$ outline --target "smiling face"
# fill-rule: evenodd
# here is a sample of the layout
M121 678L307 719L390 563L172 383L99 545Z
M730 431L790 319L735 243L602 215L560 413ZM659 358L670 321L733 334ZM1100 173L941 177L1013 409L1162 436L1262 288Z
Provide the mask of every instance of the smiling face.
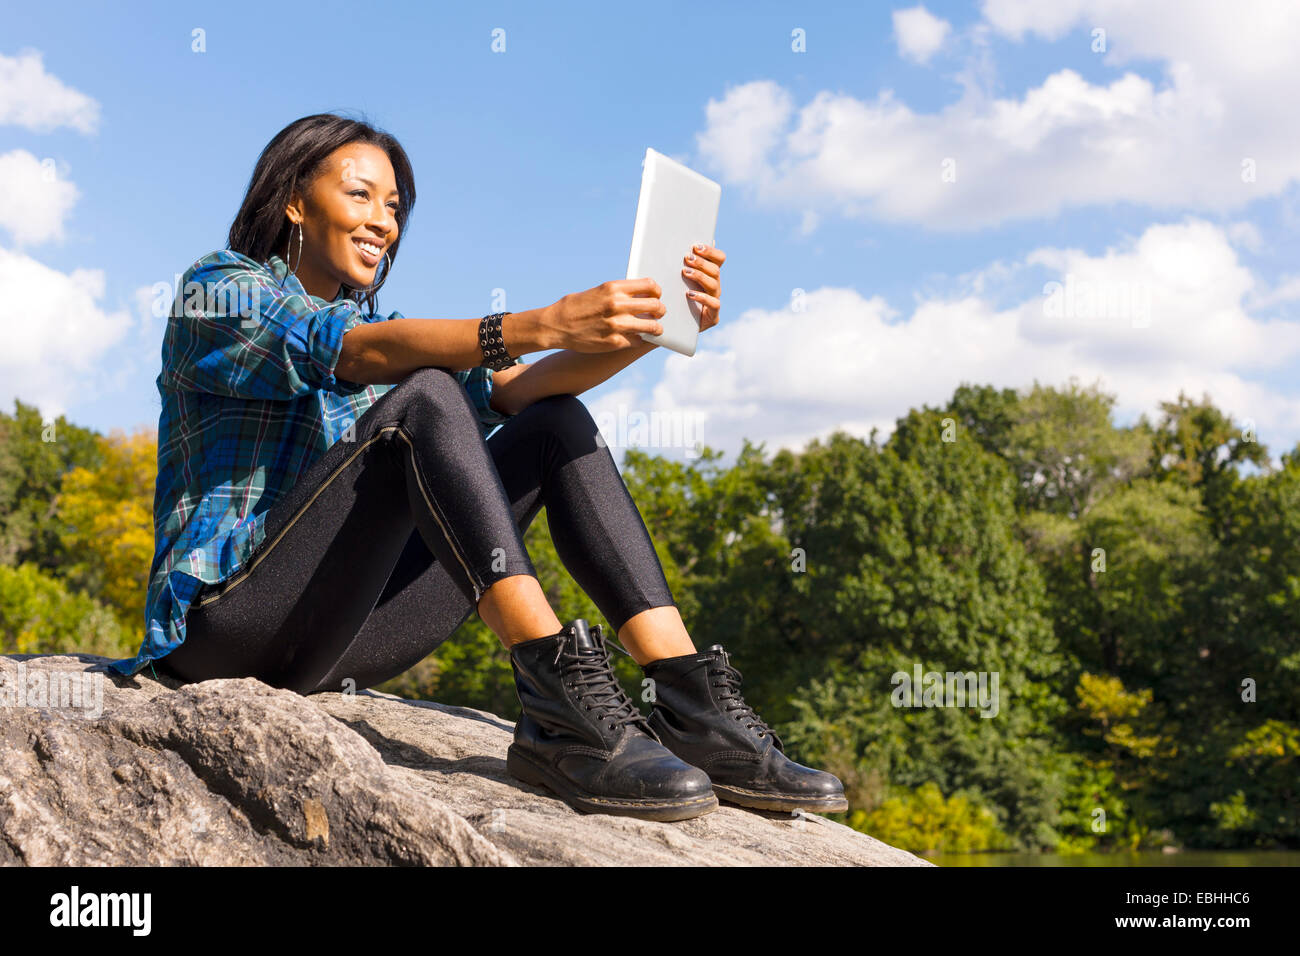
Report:
M291 229L287 260L309 293L332 302L339 294L343 283L356 290L373 285L384 254L398 238L397 212L399 200L394 171L385 151L368 143L350 143L333 152L304 195L296 191L286 213L291 223L301 224L302 248L300 260L297 228ZM277 250L275 254L283 256L287 250Z

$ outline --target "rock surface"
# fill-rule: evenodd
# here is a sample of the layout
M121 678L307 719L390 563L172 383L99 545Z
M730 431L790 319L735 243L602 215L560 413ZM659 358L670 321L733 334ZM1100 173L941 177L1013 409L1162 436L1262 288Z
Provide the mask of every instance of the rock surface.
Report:
M303 696L250 679L216 680L182 686L146 671L130 680L102 671L107 659L88 655L51 656L19 655L0 658L0 865L931 865L922 859L820 816L753 811L722 804L718 810L685 822L663 823L599 814L579 814L547 792L512 779L504 764L514 724L486 712L370 692Z

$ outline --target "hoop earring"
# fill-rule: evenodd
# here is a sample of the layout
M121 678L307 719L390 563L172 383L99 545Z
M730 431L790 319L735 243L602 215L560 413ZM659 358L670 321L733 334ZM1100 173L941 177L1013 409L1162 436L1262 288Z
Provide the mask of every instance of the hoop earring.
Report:
M367 288L354 290L364 295L367 295L376 291L386 280L388 275L391 271L391 260L387 251L385 251L384 258L388 264L383 277L378 283Z
M292 247L292 228L291 230L286 251L286 255L285 259L286 265L289 269L289 274L296 274L296 265L290 268L288 264L290 251ZM299 239L299 255L298 264L301 264L302 245L303 243L301 223L297 224Z

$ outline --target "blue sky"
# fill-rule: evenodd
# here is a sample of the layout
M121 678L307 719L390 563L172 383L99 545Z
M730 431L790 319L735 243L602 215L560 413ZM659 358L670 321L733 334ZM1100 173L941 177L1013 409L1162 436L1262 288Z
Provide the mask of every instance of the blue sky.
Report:
M733 454L743 438L794 449L834 429L887 432L908 407L942 403L962 380L1008 387L1099 380L1115 397L1122 424L1187 390L1252 423L1275 456L1300 442L1299 327L1300 121L1283 90L1300 88L1300 12L1289 4L1145 3L1137 11L1102 0L1049 4L996 0L973 4L657 4L652 18L637 7L596 4L39 4L6 11L0 43L0 317L15 344L0 361L0 404L17 397L101 430L156 424L160 320L148 312L149 290L223 244L259 151L280 128L303 114L341 109L361 115L398 136L413 161L419 197L379 310L429 318L473 318L492 310L492 289L506 289L509 311L538 307L625 273L645 147L676 157L723 184L717 243L725 252L722 324L704 333L693 359L658 349L583 398L605 424L639 411L693 420L700 441ZM1050 313L1048 288L1092 289L1092 312ZM495 29L504 30L505 51L492 51Z

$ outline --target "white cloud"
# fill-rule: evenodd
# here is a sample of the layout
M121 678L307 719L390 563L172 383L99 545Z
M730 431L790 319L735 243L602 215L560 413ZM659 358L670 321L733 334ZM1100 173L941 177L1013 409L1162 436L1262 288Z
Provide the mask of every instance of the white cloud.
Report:
M9 231L18 244L28 244L63 238L63 222L81 194L73 183L59 174L52 160L41 160L26 150L18 149L0 155L0 180L6 187L0 194L0 227Z
M798 447L841 426L865 438L874 424L885 437L908 408L944 403L962 381L1017 389L1038 381L1061 387L1073 376L1086 384L1095 381L1118 396L1116 418L1122 422L1142 412L1157 416L1160 402L1175 400L1181 390L1199 398L1203 392L1239 421L1251 419L1275 456L1300 440L1300 391L1281 391L1264 384L1260 373L1292 367L1300 360L1300 322L1252 316L1245 305L1257 291L1256 279L1239 261L1223 229L1191 218L1183 223L1155 225L1131 242L1097 255L1070 249L1040 248L1009 267L999 264L976 273L982 283L1033 270L1064 285L1071 276L1075 295L1070 307L1053 315L1046 295L1035 294L1001 310L970 288L950 297L922 299L903 322L880 297L865 298L852 289L821 288L806 295L804 311L751 309L703 334L695 357L667 356L662 378L642 407L705 413L704 442L735 454L743 437L767 442L768 451ZM1132 307L1135 288L1150 296L1150 311Z
M705 134L697 134L697 146L731 179L760 184L772 175L766 155L780 145L782 129L788 122L793 112L793 98L782 88L772 81L757 81L732 89L721 102L710 99L705 109L707 128Z
M1227 233L1229 240L1242 248L1252 252L1259 252L1263 247L1263 240L1257 228L1253 223L1246 221L1230 223Z
M123 334L112 348L104 351L96 366L98 374L88 389L78 396L83 407L101 396L118 395L138 386L143 381L152 381L159 374L161 349L167 322L166 311L171 303L170 289L163 297L151 286L145 285L134 290L127 305L134 315L134 325L127 319ZM156 396L152 405L160 407Z
M951 29L949 22L934 16L923 5L907 9L894 11L892 17L897 45L900 56L925 64L942 46Z
M1049 39L1057 39L1071 28L1089 6L1088 0L1057 0L1051 4L1027 3L1020 0L985 0L982 11L985 19L1002 33L1015 40L1021 40L1027 31L1034 31Z
M971 29L976 57L988 54L987 35L1052 39L1076 28L1086 50L1094 25L1107 29L1106 65L1154 61L1163 65L1164 77L1158 84L1133 71L1097 84L1070 69L1060 69L1019 95L999 97L988 92L977 58L964 74L961 96L935 113L916 112L887 89L868 99L823 90L800 107L780 84L761 80L733 87L707 106L707 127L696 137L701 155L728 184L748 187L759 200L775 206L952 229L980 228L1013 219L1050 216L1070 207L1127 201L1164 209L1232 210L1259 198L1277 195L1300 177L1300 116L1282 91L1300 88L1300 3L1234 5L1156 0L1141 4L1080 0L1062 5L1000 1L984 7L989 21ZM1254 180L1242 176L1248 161Z
M106 291L103 270L78 269L66 275L20 253L0 248L0 286L6 293L0 300L0 327L5 330L5 348L0 350L0 394L8 405L14 397L37 404L46 415L58 415L94 387L100 376L96 363L126 335L134 322L128 310L107 311L100 303Z
M47 132L65 125L86 134L94 133L99 123L99 103L92 98L67 86L56 77L46 72L40 51L25 49L15 57L0 55L0 124L19 125L37 132Z
M1249 308L1262 310L1278 304L1300 300L1300 275L1294 275L1282 276L1270 289L1260 289L1247 303Z

